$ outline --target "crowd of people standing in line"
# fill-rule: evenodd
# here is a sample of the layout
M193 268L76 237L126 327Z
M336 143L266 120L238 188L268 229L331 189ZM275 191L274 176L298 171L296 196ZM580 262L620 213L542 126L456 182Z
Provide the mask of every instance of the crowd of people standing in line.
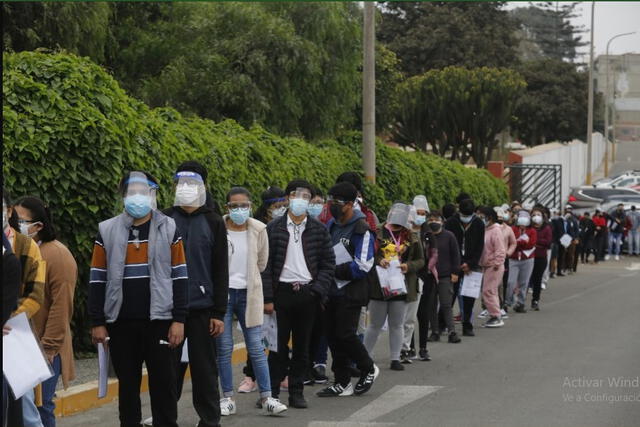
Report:
M445 337L449 343L461 343L455 322L461 322L461 336L474 337L474 305L481 298L483 327L501 328L511 312L525 313L528 293L531 287L530 310L540 310L542 293L550 278L576 273L579 261L618 259L623 237L629 242L629 254L640 255L640 215L633 206L628 215L621 206L611 215L599 211L577 218L567 205L562 216L544 206L523 206L517 202L499 207L479 206L464 192L440 210L430 208L426 195L416 195L411 203L395 202L382 222L367 205L361 178L356 172L343 172L326 194L304 179L291 180L284 190L272 185L262 194L258 210L250 191L235 185L227 192L224 215L207 190L207 169L192 160L179 165L174 176L174 205L161 211L157 206L158 179L144 171L125 173L118 187L124 212L99 224L91 261L88 300L92 340L107 347L119 382L119 418L121 427L142 425L140 394L143 361L148 371L152 415L143 424L166 427L177 426L179 400L187 365L191 371L193 404L201 427L219 426L221 417L236 414L232 364L234 316L240 326L249 355L238 393L260 392L255 406L268 415L280 415L289 408L280 400L281 392L288 390L288 407L307 408L304 385L325 384L316 394L321 397L360 395L370 390L381 371L374 349L383 329L388 329L389 369L399 371L416 360L429 361L428 343ZM54 375L31 392L16 400L3 377L3 426L55 427L53 398L60 375L65 387L75 376L70 326L77 275L77 264L68 249L58 240L49 206L37 197L23 197L14 202L3 187L3 335L12 333L5 323L11 316L24 311L31 320ZM263 325L267 316L275 316L277 335L276 351L265 352ZM482 290L475 295L467 290L473 273L482 273ZM326 362L331 351L334 382L329 382ZM183 345L189 362L182 362ZM456 300L460 315L453 317Z

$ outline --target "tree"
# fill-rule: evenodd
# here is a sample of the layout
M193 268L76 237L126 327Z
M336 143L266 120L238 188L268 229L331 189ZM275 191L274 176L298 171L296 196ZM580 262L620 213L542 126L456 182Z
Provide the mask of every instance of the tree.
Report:
M3 2L2 6L3 16L3 38L5 49L16 51L33 50L37 48L46 48L53 49L62 48L70 52L83 56L88 56L98 63L102 63L113 42L109 26L111 11L109 3L75 2Z
M442 70L432 70L422 75L413 77L399 85L398 96L404 101L399 105L393 139L401 144L424 150L430 145L434 154L444 156L449 153L452 160L459 159L464 165L471 157L479 167L485 166L496 144L495 136L509 125L517 100L525 87L525 83L521 76L512 70L483 67L474 69L468 69L461 67L447 67Z
M421 74L430 69L454 65L472 67L501 67L510 66L517 62L517 41L515 37L516 24L502 8L502 3L498 2L471 3L467 2L390 2L381 4L382 19L378 33L379 40L387 44L400 58L403 70L410 76Z
M515 9L510 12L511 16L517 21L522 30L519 34L523 43L535 44L538 48L542 57L573 62L577 59L577 49L588 44L582 40L580 33L584 32L582 28L573 25L571 19L576 16L575 9L578 2L565 3L553 2L544 2L538 6L534 5Z
M523 63L519 70L527 83L527 89L520 99L514 114L516 118L512 124L512 128L523 142L530 146L541 144L547 141L570 141L576 138L584 139L587 117L588 75L587 71L578 71L575 65L558 60L548 59Z

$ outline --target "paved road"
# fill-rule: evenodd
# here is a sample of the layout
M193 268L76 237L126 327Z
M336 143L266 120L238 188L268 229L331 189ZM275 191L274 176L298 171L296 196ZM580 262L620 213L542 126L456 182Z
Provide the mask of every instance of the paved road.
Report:
M618 142L616 149L616 162L611 169L610 177L613 177L627 170L640 170L640 141L633 142Z
M304 426L308 427L382 425L389 423L404 426L637 426L640 419L640 341L638 332L640 325L640 258L625 258L619 262L610 262L596 266L581 266L578 274L552 280L549 289L543 292L541 311L511 316L504 328L490 330L477 327L477 337L464 339L461 344L434 343L430 348L433 358L431 362L416 362L401 373L388 370L387 336L383 334L376 350L381 374L370 393L360 397L321 399L313 396L319 385L305 390L311 407L306 410L290 409L285 417L272 418L260 415L253 405L257 397L255 393L238 396L238 415L223 419L223 426ZM117 426L117 403L63 419L58 422L59 427L90 426ZM180 402L180 425L195 426L197 418L191 404L190 386ZM608 384L620 377L632 382L625 387ZM151 412L146 394L143 399L143 415Z

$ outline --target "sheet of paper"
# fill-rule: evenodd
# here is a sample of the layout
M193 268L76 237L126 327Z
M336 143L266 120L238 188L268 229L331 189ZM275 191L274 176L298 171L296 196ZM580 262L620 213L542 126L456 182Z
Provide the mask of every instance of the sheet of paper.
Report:
M278 336L276 311L271 314L264 314L264 319L262 327L263 341L265 348L271 351L277 352L277 342Z
M472 272L467 275L463 275L462 289L460 290L461 295L470 297L475 298L479 298L482 283L482 279L483 275L479 272Z
M528 250L523 250L522 253L527 257L528 257L535 251L535 247L533 248L532 248Z
M189 363L188 348L188 340L189 339L185 338L181 356L181 363Z
M2 362L4 375L16 398L22 397L26 392L54 375L35 337L25 313L23 312L8 320L5 324L12 328L11 332L3 338L3 358Z
M573 239L572 238L569 234L565 234L560 238L560 242L565 248L570 246L571 243Z
M405 289L405 278L400 268L400 262L397 260L392 260L388 269L388 274L389 286L391 290L401 290Z
M335 255L336 261L336 265L344 264L345 263L349 263L353 261L353 259L347 250L342 242L338 242L333 248ZM347 280L334 279L339 290L340 289L347 285L351 281Z
M98 351L99 378L98 389L98 399L106 397L108 389L108 384L109 362L110 355L109 351L102 343L98 343L97 347Z

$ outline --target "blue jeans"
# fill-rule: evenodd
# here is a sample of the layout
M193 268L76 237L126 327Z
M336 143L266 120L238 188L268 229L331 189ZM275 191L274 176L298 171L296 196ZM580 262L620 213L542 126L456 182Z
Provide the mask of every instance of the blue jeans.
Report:
M631 254L640 255L640 231L631 230L629 233L629 242L628 251L631 256Z
M54 359L53 358L52 368L54 372L54 376L42 383L42 400L43 404L38 410L44 427L55 427L56 423L54 411L55 411L55 404L53 401L58 380L61 373L61 360L60 355L56 355Z
M245 315L247 303L247 289L240 290L229 288L229 298L224 321L224 333L216 339L218 354L218 367L221 386L224 398L233 396L233 379L232 364L233 340L233 313L237 317L243 332L246 348L250 358L259 388L261 397L271 397L271 382L265 349L262 340L262 325L247 328L245 322Z
M35 397L33 389L30 389L22 398L22 411L23 417L24 427L43 427L39 412L35 404Z
M609 241L608 254L611 255L619 255L621 250L622 242L622 233L616 232L609 232ZM614 252L615 249L615 254Z

